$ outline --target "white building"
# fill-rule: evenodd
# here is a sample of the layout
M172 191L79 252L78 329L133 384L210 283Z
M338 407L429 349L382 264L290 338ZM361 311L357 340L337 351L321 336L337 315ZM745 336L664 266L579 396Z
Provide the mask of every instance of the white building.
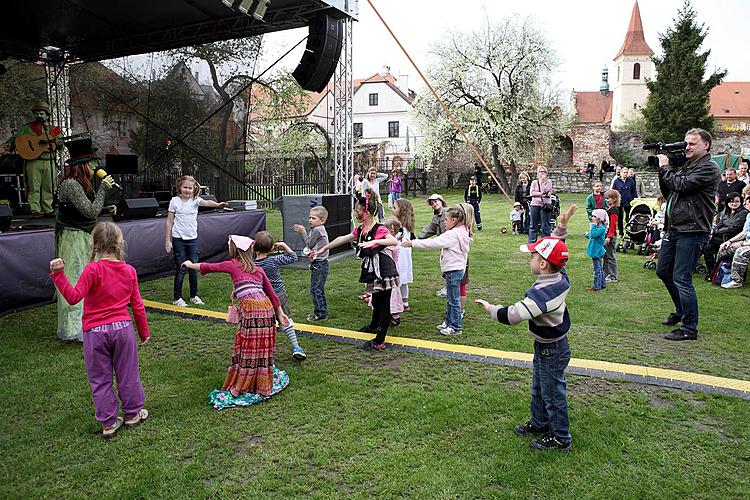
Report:
M397 80L390 72L390 68L386 66L381 73L376 73L368 78L355 80L353 99L353 123L355 142L355 148L361 150L369 146L378 146L382 148L383 157L392 159L396 157L406 160L413 158L417 142L421 136L412 121L410 115L416 94L408 88L408 76L401 74ZM323 93L313 94L313 98L308 116L309 121L318 123L332 134L334 118L332 84Z

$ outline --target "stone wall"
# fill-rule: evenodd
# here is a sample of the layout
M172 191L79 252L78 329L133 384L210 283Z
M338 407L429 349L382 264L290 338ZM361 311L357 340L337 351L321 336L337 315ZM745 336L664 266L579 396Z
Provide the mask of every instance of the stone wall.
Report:
M567 134L573 142L572 153L572 166L579 168L593 162L598 166L604 158L609 158L610 138L610 129L608 125L581 125L569 129Z
M549 177L553 184L553 188L555 192L566 193L590 193L592 182L586 174L577 173L555 172L550 172ZM658 177L656 172L638 172L636 175L643 180L646 186L645 196L655 196L658 190ZM603 179L603 186L605 191L610 187L614 173L605 173ZM598 175L594 175L594 180L598 180Z

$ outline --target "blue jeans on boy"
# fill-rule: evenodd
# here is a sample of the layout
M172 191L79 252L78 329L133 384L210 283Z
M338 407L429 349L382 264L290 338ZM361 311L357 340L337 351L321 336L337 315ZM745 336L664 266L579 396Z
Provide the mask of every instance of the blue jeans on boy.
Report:
M550 212L539 206L530 205L530 223L527 243L532 243L537 240L538 230L538 226L541 225L541 232L542 236L551 236L550 217Z
M462 323L460 299L460 284L463 278L464 270L456 270L443 273L446 286L447 298L447 302L446 325L457 331L462 331Z
M566 390L566 380L564 371L572 357L567 336L557 342L547 343L534 342L533 373L531 391L531 422L535 427L548 429L548 433L564 443L569 443L572 439L569 430L569 420Z
M199 246L198 239L188 240L172 237L173 252L175 263L177 269L174 280L173 296L173 300L178 300L182 298L182 291L185 273L189 273L190 298L197 296L199 270L188 270L182 267L182 263L189 259L192 263L197 263L199 259Z
M593 283L592 288L597 289L602 289L606 288L606 281L604 273L602 266L602 258L601 257L597 258L592 258L593 266Z
M329 264L327 260L313 260L310 265L311 274L310 291L314 308L314 314L319 318L327 318L327 303L324 290L329 270Z
M671 231L662 240L656 272L657 276L663 281L674 304L676 314L681 317L682 330L691 334L697 334L698 318L698 302L692 280L692 273L709 238L709 234L702 232L689 233Z

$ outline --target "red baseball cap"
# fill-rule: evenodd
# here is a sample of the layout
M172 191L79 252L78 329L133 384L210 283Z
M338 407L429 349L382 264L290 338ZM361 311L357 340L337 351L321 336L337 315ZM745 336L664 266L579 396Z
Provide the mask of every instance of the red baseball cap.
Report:
M520 246L520 252L531 253L535 252L541 255L545 259L553 264L561 267L566 264L569 255L567 246L562 240L551 237L545 237L534 243L526 244Z

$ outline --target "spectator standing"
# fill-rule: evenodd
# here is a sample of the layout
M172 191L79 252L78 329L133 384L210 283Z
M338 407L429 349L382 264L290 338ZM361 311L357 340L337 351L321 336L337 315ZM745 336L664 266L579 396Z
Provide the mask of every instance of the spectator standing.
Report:
M592 183L592 193L588 195L585 203L585 207L588 219L590 220L594 210L597 209L607 209L606 201L602 192L602 184L599 180Z
M532 243L536 241L540 225L542 237L551 235L550 219L551 217L551 196L553 187L551 181L547 176L548 173L546 167L540 166L537 170L537 179L531 182L530 191L531 200L530 205L530 215L531 219L528 238L528 243Z
M522 220L522 232L527 235L529 231L529 214L530 206L529 208L530 194L529 196L530 186L529 177L527 173L521 172L518 176L517 184L516 185L514 201L520 203L524 213Z
M639 198L645 197L646 189L645 183L640 175L638 176L633 168L628 168L628 177L632 179L636 186L636 192Z
M399 199L402 191L402 180L398 170L394 169L391 173L391 178L389 182L389 193L388 204L389 208L393 208L395 201Z
M388 174L384 173L378 173L376 168L373 166L368 169L366 177L362 182L362 192L365 193L367 189L371 189L377 196L378 208L378 212L377 214L378 220L382 220L384 216L384 211L380 194L380 183L388 179Z
M613 189L617 190L621 195L620 210L618 214L618 228L620 236L622 237L624 233L624 221L628 219L630 214L632 200L639 198L634 180L628 176L628 169L622 166L619 177L615 178L613 182Z
M471 176L470 182L465 191L464 196L465 202L470 204L474 209L477 230L482 231L482 226L480 210L480 204L482 197L482 191L477 177Z

